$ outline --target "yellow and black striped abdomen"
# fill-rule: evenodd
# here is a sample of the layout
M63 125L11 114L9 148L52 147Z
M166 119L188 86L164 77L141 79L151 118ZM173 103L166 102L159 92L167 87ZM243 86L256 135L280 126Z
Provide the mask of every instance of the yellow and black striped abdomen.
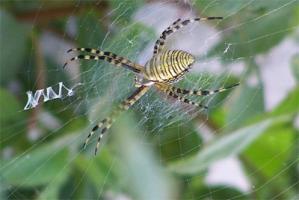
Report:
M190 54L186 52L178 50L175 50L171 51L165 51L155 56L145 64L145 78L151 81L158 82L170 82L175 80L182 76L191 66L194 62L195 61L194 57Z

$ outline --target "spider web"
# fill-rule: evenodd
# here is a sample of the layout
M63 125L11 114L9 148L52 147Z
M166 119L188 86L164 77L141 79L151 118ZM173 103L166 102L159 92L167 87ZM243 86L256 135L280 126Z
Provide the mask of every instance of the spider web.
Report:
M71 62L65 71L62 70L63 63L76 54L69 55L65 52L70 48L79 46L97 48L113 52L144 65L152 56L154 43L162 31L178 18L186 18L198 16L218 16L217 10L221 1L215 0L208 3L163 1L146 3L141 5L132 1L114 2L108 12L99 16L93 8L87 8L83 14L76 15L77 10L81 5L80 1L73 9L74 15L68 18L61 38L49 31L42 32L37 45L31 48L29 54L33 55L39 49L45 59L46 68L40 70L32 69L35 61L26 59L26 69L19 73L27 78L26 82L31 83L24 91L50 87L62 82L72 86L82 83L73 96L41 104L30 113L33 117L21 120L3 129L6 134L1 134L1 141L5 142L23 134L22 138L29 141L30 146L18 151L13 145L4 146L1 168L1 183L4 187L3 192L9 199L26 199L26 187L34 186L34 196L51 198L52 190L60 190L60 197L65 199L75 196L81 190L85 191L79 198L97 198L104 197L109 199L154 197L164 199L169 196L190 199L217 198L218 193L229 190L236 193L229 199L237 199L246 196L250 198L274 184L291 168L298 166L298 157L286 163L262 184L256 185L254 180L263 170L293 149L292 144L278 153L270 154L271 158L255 168L247 169L250 164L244 166L243 162L249 161L234 155L220 159L203 172L190 176L183 176L178 180L166 170L168 162L187 158L195 154L221 134L228 134L245 121L265 111L272 111L288 94L295 86L296 82L289 69L270 68L276 61L287 65L298 50L294 34L290 34L268 51L255 55L254 50L243 57L241 53L236 51L243 45L255 47L256 41L270 39L290 31L298 33L298 27L294 26L278 28L276 32L267 31L258 36L238 42L227 40L222 45L218 45L225 37L233 32L248 31L245 27L254 25L260 27L263 21L280 14L292 6L298 6L295 0L277 1L262 14L255 14L258 1L237 1L234 7L229 8L221 15L226 19L240 18L227 24L218 21L195 23L182 28L167 39L166 48L184 50L193 54L197 60L191 71L176 86L191 89L214 89L240 81L244 85L226 93L200 98L196 97L190 99L210 106L208 111L188 106L169 98L153 89L119 118L119 122L104 136L98 157L92 157L97 137L92 139L86 151L80 148L93 125L108 115L116 105L134 91L134 75L126 70L117 68L102 61ZM46 159L23 177L24 182L16 184L6 180L8 169L30 161L36 151L49 152ZM56 168L49 163L57 158L65 158L67 154L67 161L60 165L54 177L48 178L47 184L41 181L34 185L34 177L45 176L44 169ZM298 185L297 179L283 189L279 189L274 198L281 198ZM179 181L186 189L183 197L174 192ZM151 182L157 181L155 186L146 184L148 191L137 184L143 185L142 178ZM252 17L247 18L240 15L246 9L253 10ZM134 172L138 161L144 164L144 171ZM12 116L29 115L27 111L20 109ZM225 115L226 111L231 109L225 122L217 116ZM136 190L128 189L126 181L131 181ZM39 13L32 24L33 29L38 25ZM105 24L107 30L101 30L95 23ZM274 60L284 51L288 51L281 60ZM17 128L29 124L28 132ZM272 84L276 81L270 77L281 78L280 84ZM90 175L93 170L100 180L96 180ZM154 196L151 189L166 196ZM233 109L244 105L241 100L246 101L245 108ZM46 5L40 3L38 7L41 11ZM287 134L292 135L293 129L289 128ZM139 132L135 134L121 134L127 132ZM25 95L22 90L17 96ZM224 176L234 174L235 178ZM218 123L210 124L211 119ZM154 174L161 177L148 177ZM65 187L68 192L61 192ZM66 148L70 153L64 154ZM141 192L149 192L146 196ZM247 99L240 98L243 94ZM69 37L74 38L69 43ZM293 123L298 125L298 119ZM288 141L292 138L286 137Z

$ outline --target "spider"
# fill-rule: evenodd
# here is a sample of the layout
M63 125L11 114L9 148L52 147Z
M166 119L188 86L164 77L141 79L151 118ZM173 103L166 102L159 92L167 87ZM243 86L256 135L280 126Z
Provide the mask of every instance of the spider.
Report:
M184 96L189 95L206 96L230 89L239 85L239 83L214 90L190 90L178 88L172 85L176 82L182 79L182 78L191 67L195 60L194 56L187 52L180 50L167 50L164 48L167 37L181 28L191 23L206 20L220 20L224 18L220 17L208 17L206 18L192 18L183 20L179 19L174 22L166 29L162 33L156 42L154 48L153 57L143 66L110 52L102 51L98 49L88 48L76 48L68 50L67 53L77 51L89 53L89 55L79 55L70 59L72 61L80 59L85 60L104 60L111 64L119 67L123 67L132 71L136 74L135 79L135 86L137 88L127 99L120 103L118 107L107 117L94 126L85 141L83 148L85 148L89 140L98 129L102 128L98 138L95 153L96 156L100 143L100 141L103 136L109 129L119 114L123 111L127 110L143 96L151 87L155 87L156 89L181 102L202 108L207 109L207 106L193 102ZM64 67L69 63L65 62Z

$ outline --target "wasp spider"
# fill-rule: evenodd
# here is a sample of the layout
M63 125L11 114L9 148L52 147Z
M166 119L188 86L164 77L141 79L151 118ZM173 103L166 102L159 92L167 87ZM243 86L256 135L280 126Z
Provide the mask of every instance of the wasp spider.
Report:
M168 50L164 49L165 42L168 36L177 31L181 28L193 22L204 20L222 19L222 17L208 17L206 18L196 18L183 20L179 19L177 20L166 29L162 33L160 37L156 42L154 48L153 57L143 66L135 63L127 59L110 52L107 52L96 49L88 48L76 48L68 50L68 54L70 52L77 51L89 53L88 55L79 55L70 59L72 61L80 59L87 60L104 60L116 66L126 68L132 71L136 74L135 83L137 89L112 112L110 116L104 119L94 126L88 136L84 144L84 148L85 148L89 140L98 129L102 128L101 132L100 132L95 150L95 155L99 147L100 141L103 136L108 130L119 114L123 111L127 110L145 94L151 87L155 87L159 91L163 92L179 101L206 109L208 107L201 104L196 103L186 98L187 95L205 96L221 92L239 85L239 83L226 87L215 90L190 90L178 88L173 86L173 83L176 82L182 78L190 68L195 61L194 56L182 50ZM65 62L64 68L67 64Z

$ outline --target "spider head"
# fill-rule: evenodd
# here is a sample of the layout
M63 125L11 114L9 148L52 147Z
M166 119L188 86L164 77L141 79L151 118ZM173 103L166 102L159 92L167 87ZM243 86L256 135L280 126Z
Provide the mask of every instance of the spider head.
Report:
M142 85L149 86L153 85L155 83L151 81L149 81L143 78L145 77L136 75L135 78L135 82L134 86L137 87L141 87Z

